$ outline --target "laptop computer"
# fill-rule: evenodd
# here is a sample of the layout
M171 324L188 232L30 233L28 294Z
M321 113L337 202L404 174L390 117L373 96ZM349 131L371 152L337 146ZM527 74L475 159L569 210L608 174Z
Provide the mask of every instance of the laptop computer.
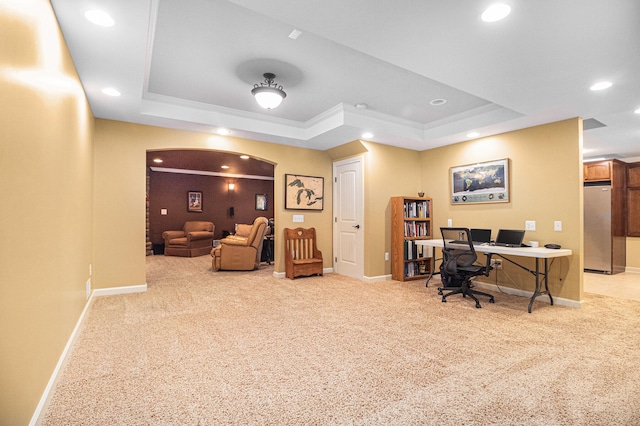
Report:
M524 237L525 231L523 230L513 230L499 229L495 243L496 246L515 247L523 247L522 242Z
M470 229L471 239L474 244L482 244L491 242L491 237L492 229Z

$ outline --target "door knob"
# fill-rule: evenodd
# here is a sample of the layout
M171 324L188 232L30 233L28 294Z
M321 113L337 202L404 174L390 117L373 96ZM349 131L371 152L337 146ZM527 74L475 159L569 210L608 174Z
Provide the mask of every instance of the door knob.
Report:
M360 227L360 225L358 224L352 227L355 227L353 228L359 229Z

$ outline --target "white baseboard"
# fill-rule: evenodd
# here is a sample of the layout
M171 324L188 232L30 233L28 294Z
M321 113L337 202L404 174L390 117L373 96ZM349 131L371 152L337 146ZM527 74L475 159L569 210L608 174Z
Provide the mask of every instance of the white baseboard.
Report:
M640 274L640 268L632 267L626 267L625 270L625 272L630 273L636 273Z
M388 281L392 279L390 273L389 275L371 276L372 277L366 276L364 276L363 279L366 283L374 283Z
M523 297L529 300L532 296L533 292L501 286L499 288L497 285L478 281L474 281L475 286L484 288L490 291L496 291L512 295ZM566 306L576 308L581 308L583 301L577 301L569 299L561 298L552 295L555 306L556 305ZM536 298L536 302L540 301L541 302L550 303L549 297L546 295L541 295Z
M130 286L110 288L98 289L93 290L92 296L103 296L125 294L144 292L148 291L147 290L147 284Z
M140 285L93 290L85 305L56 365L39 402L29 423L30 426L36 425L48 399L60 372L70 352L72 346L84 321L87 313L95 297L110 295L124 294L142 292L147 291L147 284Z

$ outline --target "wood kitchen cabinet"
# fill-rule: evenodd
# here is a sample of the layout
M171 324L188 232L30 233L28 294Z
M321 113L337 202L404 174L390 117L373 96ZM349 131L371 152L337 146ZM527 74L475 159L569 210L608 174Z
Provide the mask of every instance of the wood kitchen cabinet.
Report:
M635 163L631 163L627 165L627 213L627 236L632 237L640 237L640 162Z

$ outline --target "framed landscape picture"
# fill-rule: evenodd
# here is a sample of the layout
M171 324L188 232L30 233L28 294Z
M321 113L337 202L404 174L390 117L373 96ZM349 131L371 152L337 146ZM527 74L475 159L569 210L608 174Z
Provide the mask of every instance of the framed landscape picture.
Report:
M285 209L308 210L323 210L323 188L324 178L289 174L285 174Z
M509 202L509 159L502 159L493 161L454 167L450 168L451 200L451 204L492 203L500 203Z

